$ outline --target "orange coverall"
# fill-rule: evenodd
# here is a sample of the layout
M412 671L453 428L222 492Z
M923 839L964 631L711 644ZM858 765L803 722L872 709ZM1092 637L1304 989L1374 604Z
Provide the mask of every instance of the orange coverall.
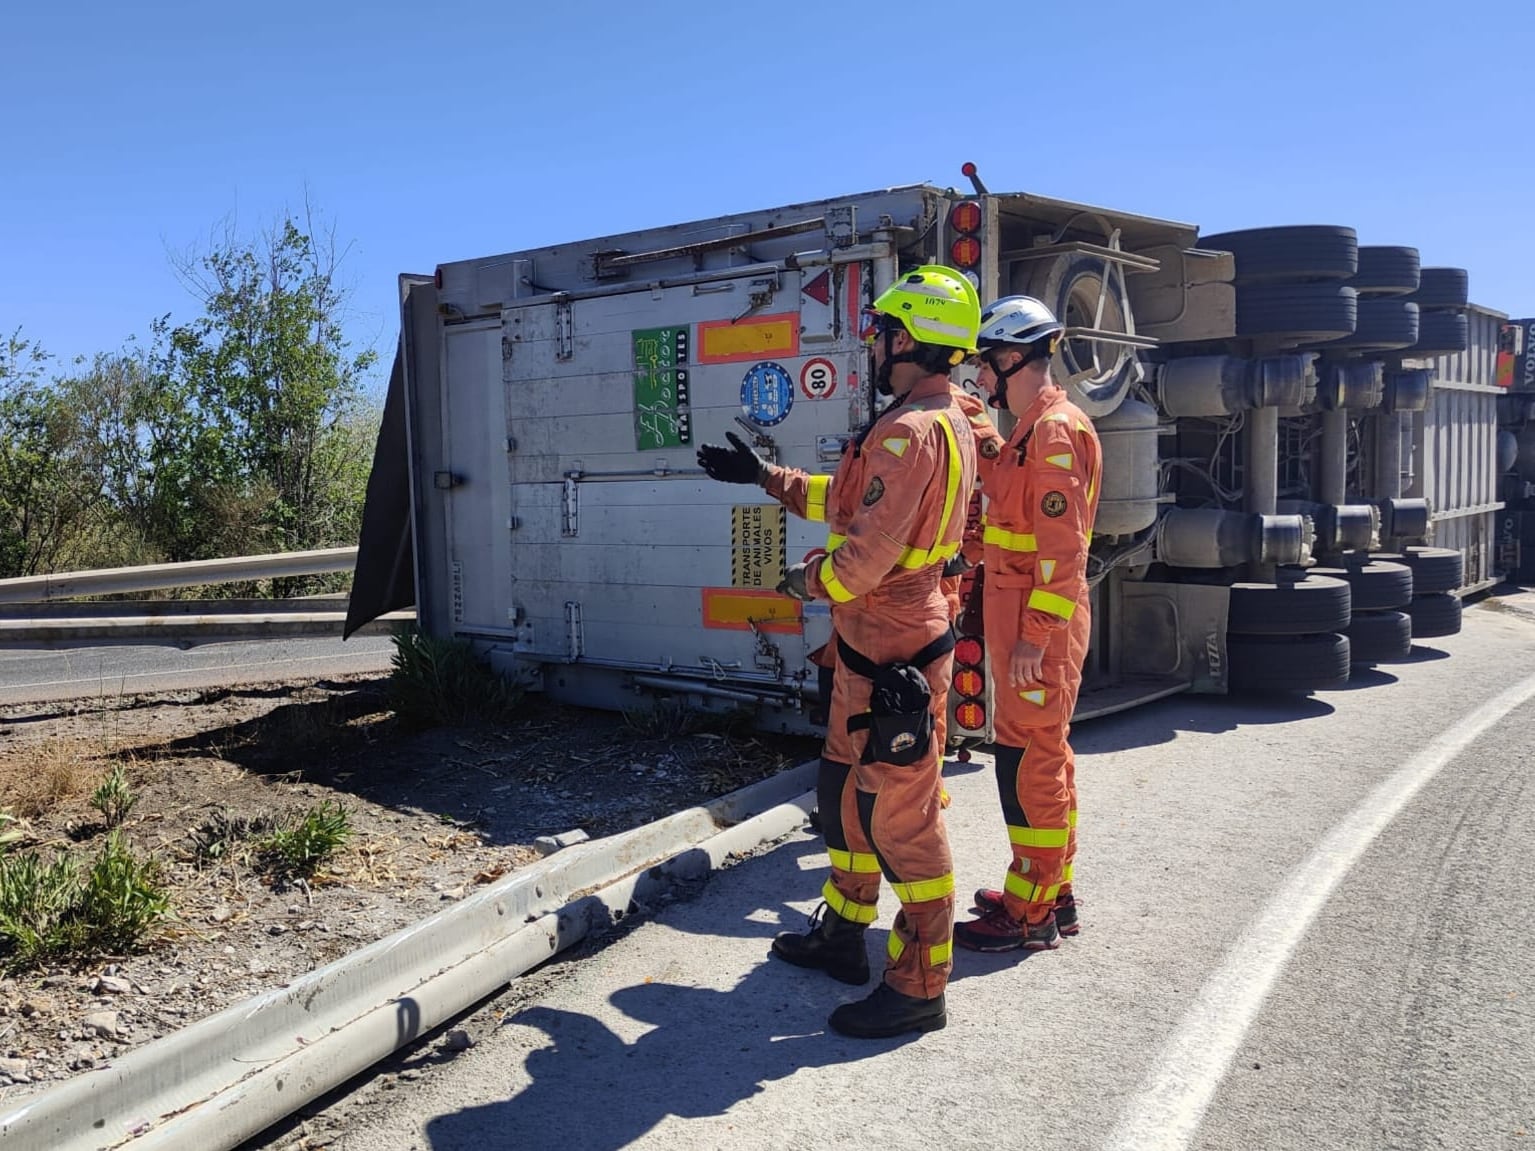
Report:
M1101 445L1092 424L1057 385L1046 387L1019 421L986 482L984 622L994 694L993 718L998 756L998 786L1013 855L1003 888L1006 910L1017 921L1041 922L1063 891L1069 891L1076 836L1076 795L1073 754L1068 739L1091 630L1086 564L1101 480ZM1010 655L1019 639L1044 650L1041 681L1014 686L1009 683ZM1005 750L1022 751L1012 771Z
M976 480L975 444L969 421L955 404L945 377L922 379L901 402L878 417L858 448L845 452L834 477L772 467L764 489L798 515L828 523L830 552L807 570L806 588L817 599L831 601L834 634L876 665L910 658L950 629L949 608L940 585L942 564L959 551L968 499ZM882 870L903 905L889 936L886 980L896 992L933 999L943 992L951 969L954 886L952 857L939 801L940 752L935 738L918 761L904 766L862 761L868 732L848 730L849 719L869 711L873 685L836 659L831 704L818 787L822 826L831 861L831 875L822 891L826 902L841 918L866 925L875 921ZM946 707L953 657L948 652L921 669L930 689L934 713Z

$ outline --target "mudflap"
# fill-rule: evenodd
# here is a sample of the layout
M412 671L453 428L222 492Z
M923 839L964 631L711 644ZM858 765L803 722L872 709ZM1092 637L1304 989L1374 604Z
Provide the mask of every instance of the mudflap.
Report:
M1228 666L1226 650L1226 626L1230 589L1224 586L1125 581L1120 588L1120 616L1121 671L1126 677L1173 678L1188 682L1190 691L1205 694L1225 694L1228 689Z

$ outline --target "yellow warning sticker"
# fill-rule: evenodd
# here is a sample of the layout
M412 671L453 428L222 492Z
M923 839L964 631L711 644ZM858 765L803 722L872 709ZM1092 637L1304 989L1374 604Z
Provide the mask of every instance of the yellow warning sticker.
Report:
M738 505L732 508L732 587L775 588L785 575L786 511L783 505Z
M736 321L724 320L700 322L697 327L696 363L713 364L737 361L796 357L799 353L799 317L797 313L784 313Z

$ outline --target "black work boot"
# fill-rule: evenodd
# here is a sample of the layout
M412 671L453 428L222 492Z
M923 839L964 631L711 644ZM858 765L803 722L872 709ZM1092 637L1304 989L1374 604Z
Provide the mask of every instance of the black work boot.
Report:
M805 935L787 932L777 935L771 945L772 953L794 965L824 971L833 978L848 984L861 985L870 981L870 970L864 939L867 926L842 918L823 902L811 919L811 929Z
M858 1038L887 1038L913 1031L922 1032L942 1029L946 1024L946 1004L943 992L933 999L916 998L896 991L884 982L863 1000L838 1007L829 1018L829 1025L841 1034Z

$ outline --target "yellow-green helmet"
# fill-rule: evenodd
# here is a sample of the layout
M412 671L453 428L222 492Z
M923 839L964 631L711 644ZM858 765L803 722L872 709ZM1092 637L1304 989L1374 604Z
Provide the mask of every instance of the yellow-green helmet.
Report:
M967 355L976 353L975 343L980 325L980 301L975 288L959 271L942 265L924 265L903 274L872 303L873 310L899 319L912 338L920 342L959 349Z

